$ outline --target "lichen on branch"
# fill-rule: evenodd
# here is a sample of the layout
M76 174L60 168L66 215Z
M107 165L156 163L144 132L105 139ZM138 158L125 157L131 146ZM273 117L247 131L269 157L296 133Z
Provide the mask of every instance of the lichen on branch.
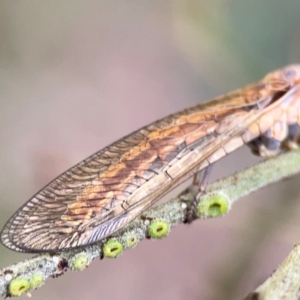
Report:
M48 253L40 254L32 258L4 268L0 270L0 296L19 296L43 285L46 279L59 276L67 270L81 271L89 265L94 258L100 257L115 258L124 252L124 250L132 248L136 246L138 242L146 238L160 239L168 235L172 227L184 222L187 208L194 198L197 193L192 187L183 192L174 199L168 202L147 211L128 225L111 236L95 244L73 250L55 253ZM300 150L285 153L277 157L262 162L257 165L220 180L208 186L206 192L200 199L197 209L198 218L201 219L221 216L229 211L234 202L266 185L273 183L300 172ZM296 284L300 290L300 275L298 275Z

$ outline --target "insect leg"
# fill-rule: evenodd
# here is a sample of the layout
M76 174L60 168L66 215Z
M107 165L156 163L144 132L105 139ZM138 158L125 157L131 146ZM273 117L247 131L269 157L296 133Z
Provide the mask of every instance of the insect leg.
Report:
M288 127L288 134L287 138L284 142L284 146L289 150L295 150L299 148L300 138L300 126L297 124L289 124Z
M209 177L211 173L212 169L212 164L208 165L203 171L198 172L194 175L193 184L194 187L197 187L198 192L196 196L188 208L185 223L189 224L194 220L196 208L200 198L205 192Z
M262 135L249 143L248 144L248 145L251 149L252 153L259 156L268 158L276 156L281 150L281 142L273 138L268 137L268 135Z
M274 134L271 129L267 131L257 138L251 141L248 145L251 149L254 154L262 157L266 157L266 158L275 156L281 152L285 150L293 150L299 148L300 136L300 128L298 124L285 124L282 126L283 134L279 135Z

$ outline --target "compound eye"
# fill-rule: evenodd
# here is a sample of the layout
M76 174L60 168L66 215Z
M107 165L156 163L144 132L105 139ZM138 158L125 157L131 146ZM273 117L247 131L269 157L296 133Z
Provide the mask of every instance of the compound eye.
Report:
M285 69L283 73L283 78L288 81L292 82L296 79L298 78L299 80L300 70L299 66L290 66L286 68Z

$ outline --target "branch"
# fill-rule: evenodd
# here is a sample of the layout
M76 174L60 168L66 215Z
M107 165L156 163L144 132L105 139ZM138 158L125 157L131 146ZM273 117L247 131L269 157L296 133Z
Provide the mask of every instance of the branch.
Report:
M187 208L196 195L196 191L191 188L186 190L173 200L147 211L128 225L111 236L93 245L69 251L56 253L45 253L7 267L0 270L0 296L19 296L31 290L39 287L49 278L61 275L68 270L80 271L89 265L94 258L101 257L115 258L125 250L132 248L145 238L159 239L169 234L171 227L184 222ZM198 218L216 217L227 213L234 202L260 188L300 172L300 150L286 153L218 181L208 186L206 194L201 197L197 209ZM276 299L265 295L275 290L274 286L278 287L276 293L285 294L290 286L293 285L294 297L290 296L285 299L294 299L300 288L300 246L297 246L280 267L266 282L246 299ZM288 272L294 265L296 269L292 275ZM281 283L286 280L290 276L290 285ZM296 258L295 262L290 257ZM278 271L282 275L277 275ZM298 249L296 253L293 252Z
M262 300L266 299L279 300L281 299L298 300L300 296L300 243L297 243L289 254L280 265L276 271L261 285L253 292L251 292L244 300Z

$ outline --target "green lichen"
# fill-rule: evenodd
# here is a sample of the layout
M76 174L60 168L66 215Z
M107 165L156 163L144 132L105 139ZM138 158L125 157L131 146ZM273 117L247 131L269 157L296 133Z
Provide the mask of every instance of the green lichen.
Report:
M86 254L82 253L83 254L76 255L73 259L71 265L73 270L81 271L82 270L87 267L88 263L88 256Z
M31 288L34 288L32 289L39 287L44 281L44 276L42 274L38 273L34 273L30 278L30 284Z
M13 279L9 284L9 292L11 296L19 296L23 294L30 289L30 282L25 278L20 277Z
M103 253L105 257L111 258L115 258L120 255L123 251L123 246L118 240L112 239L110 240L108 240L103 246Z
M197 206L197 214L199 217L206 218L211 218L220 216L228 212L229 208L229 200L227 196L224 193L220 192L214 192L204 195L200 200L200 201Z
M170 227L169 223L164 220L154 220L149 224L148 231L149 235L153 238L158 239L165 237L170 231Z
M137 234L132 232L129 233L124 236L124 241L126 248L132 248L138 244L139 240L139 238Z

